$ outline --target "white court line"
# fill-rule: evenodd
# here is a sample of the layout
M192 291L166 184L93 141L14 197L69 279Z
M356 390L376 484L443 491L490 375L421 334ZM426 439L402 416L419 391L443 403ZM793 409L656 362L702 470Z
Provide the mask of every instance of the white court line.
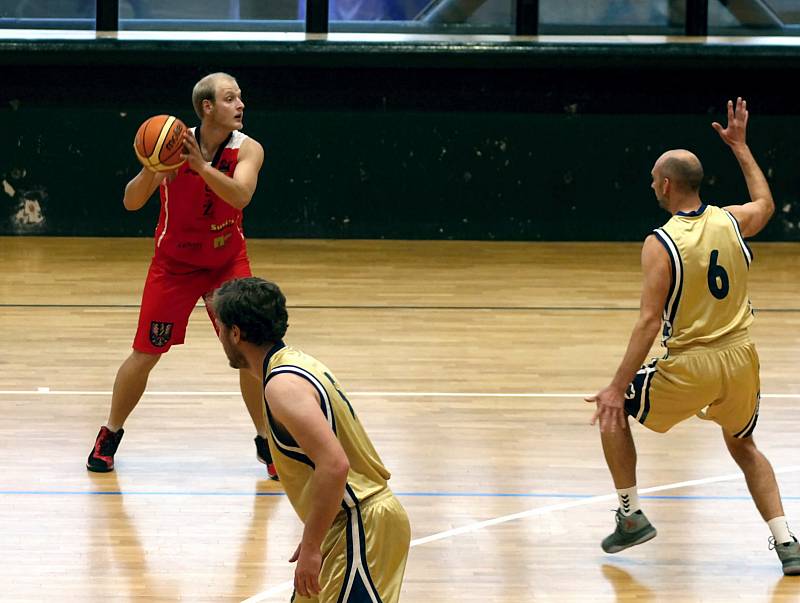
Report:
M596 393L534 392L504 393L482 392L384 392L376 391L352 392L348 391L346 395L353 396L376 397L451 397L458 398L462 397L479 398L483 397L498 398L582 398ZM29 395L57 396L62 395L103 396L110 396L112 391L86 390L52 390L48 387L39 387L35 390L0 390L0 396ZM209 397L219 397L240 396L240 391L145 391L143 396L166 397L202 396ZM761 394L761 398L771 398L800 399L800 393L767 393Z
M616 500L618 494L614 493L533 508L528 510L470 524L411 541L411 547L417 546L459 535L477 531L484 528L520 519L566 509L589 505L600 501ZM707 484L743 479L743 473L737 473L701 479L691 480L642 489L639 493L644 494ZM257 603L266 600L272 596L284 593L293 587L293 581L286 581L243 601L242 603ZM789 466L773 470L776 474L796 472L800 471L800 466Z
M574 398L589 395L582 393L545 393L541 392L521 393L462 392L352 392L348 391L347 396L401 397L512 397L537 398L541 397ZM95 396L110 396L112 391L84 390L52 390L47 387L39 387L35 390L0 390L0 395L72 395ZM240 396L240 391L145 391L144 396L198 396L217 397Z

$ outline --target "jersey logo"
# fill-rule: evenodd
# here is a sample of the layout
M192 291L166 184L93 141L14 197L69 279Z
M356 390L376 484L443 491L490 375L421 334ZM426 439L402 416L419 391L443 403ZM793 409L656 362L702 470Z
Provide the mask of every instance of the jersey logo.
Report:
M173 323L153 321L152 320L150 328L150 342L156 347L163 347L170 340L172 333Z
M673 333L673 328L672 323L668 320L664 320L662 334L662 344L666 344L667 341L672 337Z
M231 233L227 233L213 238L213 248L215 249L223 247L231 236Z

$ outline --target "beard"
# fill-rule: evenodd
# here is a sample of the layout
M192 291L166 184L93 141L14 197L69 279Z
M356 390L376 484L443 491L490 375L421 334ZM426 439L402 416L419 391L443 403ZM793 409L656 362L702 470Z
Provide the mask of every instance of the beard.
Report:
M235 349L227 349L226 347L225 351L229 361L230 366L235 369L249 369L250 367L244 354Z

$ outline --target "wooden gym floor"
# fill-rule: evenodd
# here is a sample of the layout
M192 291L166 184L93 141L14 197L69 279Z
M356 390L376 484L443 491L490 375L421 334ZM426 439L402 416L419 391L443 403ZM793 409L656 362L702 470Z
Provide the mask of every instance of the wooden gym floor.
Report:
M663 437L635 426L644 509L660 532L654 541L614 556L603 554L598 543L613 527L614 496L589 407L580 397L605 385L619 361L638 311L639 244L250 240L253 273L279 282L287 296L291 315L287 341L322 359L338 374L393 477L390 483L411 516L414 539L402 594L404 602L588 601L800 601L800 578L783 578L775 553L767 548L768 535L715 426L693 419ZM254 431L237 392L236 372L230 369L202 308L195 309L184 345L174 348L155 368L145 397L127 423L114 474L88 474L83 465L98 429L107 417L110 391L117 368L129 351L152 244L148 239L26 238L0 238L0 591L0 601L288 601L293 567L288 563L302 530L278 484L268 481L254 454ZM750 291L758 313L753 333L762 358L762 411L755 437L778 471L789 523L800 533L800 305L797 301L800 244L756 244Z

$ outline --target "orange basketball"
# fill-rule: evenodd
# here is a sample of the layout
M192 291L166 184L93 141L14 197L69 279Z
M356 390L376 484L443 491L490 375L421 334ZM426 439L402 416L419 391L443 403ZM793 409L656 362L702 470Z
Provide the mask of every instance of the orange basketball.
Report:
M182 141L186 126L182 121L174 116L164 115L157 115L148 119L139 127L134 140L134 149L137 157L144 166L155 171L170 171L175 169L186 160L180 157L184 150Z

